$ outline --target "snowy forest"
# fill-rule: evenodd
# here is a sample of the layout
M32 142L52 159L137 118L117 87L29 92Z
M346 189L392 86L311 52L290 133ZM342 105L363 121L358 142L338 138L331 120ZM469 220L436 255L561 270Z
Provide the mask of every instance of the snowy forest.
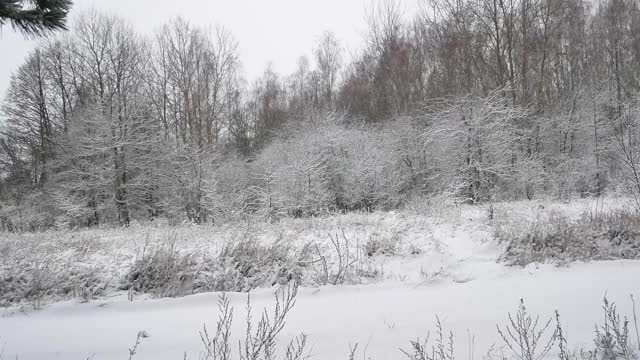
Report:
M351 0L212 1L208 0L0 0L0 84L7 91L0 94L0 359L201 360L361 360L640 360L640 328L636 301L640 289L640 0L374 0L369 4Z
M314 55L300 57L297 72L278 75L269 65L258 80L248 83L244 78L234 35L221 27L202 28L176 17L151 34L141 35L124 19L91 9L72 19L69 30L44 38L13 75L0 109L0 230L5 231L32 231L118 225L155 220L217 224L252 217L274 220L284 217L309 217L327 213L395 209L424 197L444 196L458 203L485 204L500 201L551 198L599 197L606 192L627 195L640 207L640 0L630 0L428 0L420 13L408 19L399 3L389 1L368 10L364 48L348 49L329 31L308 47Z

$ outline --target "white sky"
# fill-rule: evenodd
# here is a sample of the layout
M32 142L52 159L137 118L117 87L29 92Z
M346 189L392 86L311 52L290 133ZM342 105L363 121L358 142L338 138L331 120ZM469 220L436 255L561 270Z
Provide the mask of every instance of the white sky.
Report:
M331 30L346 48L353 51L361 47L363 35L366 29L365 16L367 8L371 8L372 0L153 0L75 0L71 18L82 9L93 8L119 14L133 23L142 34L150 34L160 26L174 16L180 15L197 25L222 25L230 31L239 43L240 57L245 78L250 81L261 75L268 63L272 62L277 73L288 74L296 70L298 58L302 55L310 55L315 42L324 31ZM0 98L3 98L11 75L22 62L27 53L35 46L36 41L26 39L16 33L8 26L1 28L0 39ZM407 16L414 13L420 0L399 0Z

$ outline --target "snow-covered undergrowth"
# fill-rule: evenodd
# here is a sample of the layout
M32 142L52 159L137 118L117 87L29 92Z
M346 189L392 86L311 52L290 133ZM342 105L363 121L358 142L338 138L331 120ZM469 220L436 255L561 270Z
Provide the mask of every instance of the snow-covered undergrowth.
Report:
M594 201L589 209L567 205L551 204L547 207L541 204L534 212L527 212L512 206L502 206L494 215L493 225L495 238L505 245L503 260L512 265L526 265L533 262L543 262L548 261L561 262L622 259L640 259L640 216L633 206L622 199L613 199L604 203Z
M474 217L483 210L468 208L471 219L463 218L462 209L455 218L447 219L428 217L407 211L386 213L336 215L328 217L297 219L284 219L274 223L258 222L216 226L184 225L172 228L164 225L141 225L123 229L99 229L21 234L5 234L0 244L2 275L0 279L0 296L5 305L26 304L38 305L52 301L76 298L87 301L119 291L131 291L132 295L147 293L157 296L178 296L207 291L243 291L286 282L293 278L307 286L377 282L381 280L404 281L420 281L443 274L453 257L466 256L476 244L488 242L491 231L483 220Z
M306 286L392 282L415 284L449 281L461 283L502 272L505 267L496 261L501 258L508 263L524 265L534 261L603 258L635 258L640 248L638 237L638 217L631 215L623 201L612 199L607 201L581 200L568 203L528 201L479 206L447 204L443 201L414 202L406 209L394 212L354 213L302 219L284 219L271 223L258 221L212 226L182 225L174 228L158 223L132 226L125 229L96 229L16 234L4 234L0 243L0 306L26 305L39 306L51 302L73 299L85 302L126 291L130 299L145 293L156 297L172 297L212 291L243 291L280 284L295 280ZM581 246L582 231L607 235L610 243L598 242L599 248ZM589 223L583 214L597 214Z
M438 314L446 332L450 330L455 336L455 358L484 359L486 352L493 348L492 358L515 358L496 331L496 323L506 331L506 311L514 312L523 297L532 314L540 314L543 322L559 309L569 350L593 349L594 323L601 323L603 295L619 303L621 312L630 316L629 294L640 294L637 280L640 264L636 259L570 264L571 260L624 257L637 246L637 220L619 198L597 202L587 199L564 203L537 201L502 203L484 206L450 205L432 201L414 202L406 209L397 212L355 213L313 218L209 226L148 224L122 229L98 229L27 234L5 234L0 241L0 296L6 308L0 322L0 344L6 344L6 356L24 359L74 358L127 359L127 350L141 329L151 337L142 339L135 359L162 359L201 358L203 349L198 333L205 323L213 330L220 313L216 305L219 291L228 291L229 304L236 310L231 326L233 350L237 349L238 336L245 334L246 295L238 292L252 290L251 303L258 316L263 308L273 308L273 291L293 280L301 284L296 304L280 334L282 347L304 332L314 359L349 359L349 350L359 343L353 359L394 359L407 358L398 348L413 352L409 341L427 335ZM540 235L576 234L582 225L591 232L613 224L624 229L626 242L608 241L596 250L607 256L583 256L573 235L565 248L552 242L539 243ZM428 349L434 344L433 332Z

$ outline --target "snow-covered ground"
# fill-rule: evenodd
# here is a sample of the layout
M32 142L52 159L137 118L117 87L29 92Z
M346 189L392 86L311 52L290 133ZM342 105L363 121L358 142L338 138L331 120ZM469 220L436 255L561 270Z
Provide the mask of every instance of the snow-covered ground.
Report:
M493 241L484 208L468 207L426 216L409 212L353 215L317 220L292 220L262 229L259 235L266 238L279 231L304 243L316 236L326 241L326 231L343 229L352 240L396 236L403 250L395 256L380 255L373 258L374 266L380 268L383 274L379 281L366 285L302 287L281 338L283 343L300 332L308 334L312 359L347 359L350 346L359 343L358 358L387 359L404 358L398 348L407 348L410 340L427 335L434 327L436 314L443 321L445 329L454 332L457 357L471 360L480 359L493 344L507 356L509 349L502 349L495 324L506 324L508 311L516 312L520 298L524 299L530 312L550 317L557 308L560 312L570 346L575 348L592 347L594 324L602 320L601 307L604 295L617 303L622 313L631 315L630 293L640 295L640 261L621 261L577 263L562 267L547 264L516 268L497 263L502 248ZM205 323L213 328L217 314L217 294L209 293L174 299L152 299L142 296L128 302L126 294L114 292L109 296L81 305L77 300L57 303L38 310L5 310L0 320L0 344L4 344L5 359L125 359L138 331L144 330L151 336L143 341L135 359L182 359L185 351L190 359L197 359L201 349L199 331ZM141 245L141 234L160 234L167 229L133 229L99 233L92 243L99 249L95 252L85 251L84 261L103 261L116 270L125 263L117 259L130 259ZM207 243L203 234L212 229L184 227L176 230L183 246L210 251L214 244ZM234 334L243 334L246 294L233 293L228 295L235 310ZM509 204L497 206L496 215L525 216L541 211L538 203L525 205ZM251 298L254 311L274 306L274 288L253 290ZM578 213L593 206L589 201L562 207L566 213ZM222 236L231 232L218 228L215 235ZM45 251L37 248L38 240L34 237L32 251ZM419 248L421 252L411 255L406 249ZM73 235L88 239L90 232ZM556 204L545 204L544 209L554 208ZM49 243L45 249L57 248Z
M401 359L400 347L407 347L408 341L427 334L433 327L436 315L440 316L446 328L452 330L456 338L455 348L460 358L468 359L468 334L475 338L475 357L480 359L493 343L500 344L495 324L506 324L507 310L515 312L520 298L524 298L531 312L551 317L557 308L560 312L572 347L591 347L595 322L601 321L601 306L604 295L617 302L622 313L631 314L629 293L640 294L640 263L628 260L574 265L567 268L544 266L540 268L512 269L497 275L461 283L447 281L422 285L392 284L301 289L296 305L289 317L282 341L301 331L308 334L314 359L346 359L349 347L358 341L360 349L373 359ZM129 302L122 296L87 304L61 303L40 311L6 316L0 319L0 333L5 344L5 358L12 359L18 353L20 359L84 359L91 356L95 359L125 359L138 331L145 330L151 336L143 341L136 359L182 359L185 351L191 359L196 359L201 349L198 332L204 324L213 325L217 316L216 294L201 294L178 299L140 300ZM235 334L241 333L246 294L229 294L235 309ZM255 309L273 306L272 288L253 292L252 302Z

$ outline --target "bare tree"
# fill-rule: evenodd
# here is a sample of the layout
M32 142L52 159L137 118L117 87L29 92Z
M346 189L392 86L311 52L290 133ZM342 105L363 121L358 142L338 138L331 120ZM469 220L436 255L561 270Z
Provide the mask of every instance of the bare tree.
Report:
M237 56L237 44L228 31L222 28L210 32L194 27L181 17L164 26L157 34L154 60L153 99L157 114L162 120L167 134L171 134L175 139L177 144L195 144L203 150L207 145L209 149L219 141L225 129L229 115L228 111L233 108L232 103L236 98L239 90L236 75L239 64Z
M617 154L616 158L622 169L621 174L623 184L628 195L634 200L634 204L639 211L640 209L640 109L637 104L633 103L623 114L614 125L614 135Z
M317 65L322 85L325 102L329 103L332 101L336 84L338 80L338 75L342 64L342 51L339 42L331 32L325 32L319 42L315 49L315 53Z
M29 182L34 185L46 183L48 162L52 154L52 143L55 126L49 114L50 101L47 97L50 95L42 50L36 49L28 58L25 64L21 66L12 79L5 104L2 109L7 121L5 132L7 138L28 149L31 158L30 162L32 166Z

